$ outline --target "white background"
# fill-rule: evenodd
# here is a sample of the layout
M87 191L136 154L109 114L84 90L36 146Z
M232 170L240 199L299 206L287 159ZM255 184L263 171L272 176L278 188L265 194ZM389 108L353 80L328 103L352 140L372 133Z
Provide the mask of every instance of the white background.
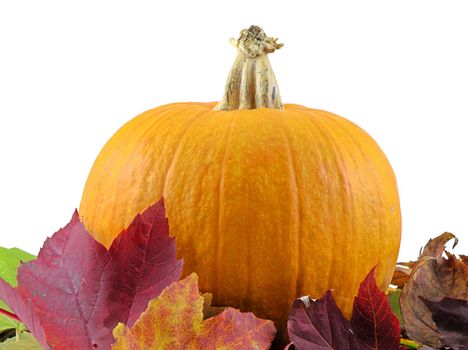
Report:
M281 90L283 101L331 111L351 119L370 133L382 147L393 165L399 184L404 225L400 260L415 259L420 248L428 239L448 230L460 237L459 253L468 253L468 136L468 6L465 1L374 1L223 1L42 1L0 1L0 246L17 246L36 254L45 238L67 223L79 201L89 169L105 141L128 119L150 108L174 101L214 101L221 96L227 74L235 56L235 49L228 44L228 38L251 24L261 25L268 35L279 37L286 47L270 56Z

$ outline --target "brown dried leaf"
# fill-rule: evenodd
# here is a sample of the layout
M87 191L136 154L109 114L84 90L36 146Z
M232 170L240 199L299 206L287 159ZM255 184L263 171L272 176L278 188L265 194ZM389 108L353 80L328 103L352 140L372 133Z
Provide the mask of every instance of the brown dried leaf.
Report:
M468 265L468 256L464 255L459 255L462 262L466 265Z
M421 251L419 256L418 261L425 256L428 256L437 258L442 257L443 252L445 251L445 247L446 243L452 239L454 239L454 243L452 249L458 244L458 238L453 234L448 232L444 232L444 233L434 239L430 239L423 249Z
M458 244L458 238L451 233L446 232L434 239L430 239L426 245L421 248L419 256L417 261L401 262L397 262L394 273L392 279L391 284L398 286L399 288L403 288L404 285L408 280L412 270L424 256L436 257L437 256L442 256L445 249L445 245L450 239L455 239L452 249ZM462 260L468 258L462 255Z
M468 300L468 269L466 265L454 255L446 252L447 258L443 256L445 245L448 241L455 238L455 246L457 242L456 238L453 234L445 233L434 239L431 239L421 252L420 257L416 265L414 266L409 279L402 291L400 301L402 314L405 322L407 332L415 341L437 348L451 344L443 344L440 333L436 325L433 320L431 312L424 303L421 298L431 301L439 301L445 297Z
M391 284L398 286L399 288L403 288L404 285L408 280L411 273L411 268L409 268L405 266L401 266L397 265L394 272L392 279Z

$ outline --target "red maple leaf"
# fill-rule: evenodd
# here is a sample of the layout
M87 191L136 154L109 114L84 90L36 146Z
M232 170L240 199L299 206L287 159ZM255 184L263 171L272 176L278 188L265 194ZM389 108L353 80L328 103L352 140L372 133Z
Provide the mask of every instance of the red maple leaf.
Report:
M356 336L373 349L385 350L392 349L398 349L400 341L400 324L398 318L393 314L386 295L378 287L375 281L375 266L362 282L359 289L358 294L354 301L351 323L352 329Z
M76 211L68 225L47 239L36 260L23 264L18 270L18 288L13 288L0 279L0 296L24 323L45 349L109 349L113 341L112 330L120 322L131 327L146 308L149 301L160 294L163 289L173 282L179 279L182 269L182 261L176 259L174 239L169 236L168 224L164 212L164 205L162 200L134 219L130 226L119 235L108 250L98 242L86 231Z

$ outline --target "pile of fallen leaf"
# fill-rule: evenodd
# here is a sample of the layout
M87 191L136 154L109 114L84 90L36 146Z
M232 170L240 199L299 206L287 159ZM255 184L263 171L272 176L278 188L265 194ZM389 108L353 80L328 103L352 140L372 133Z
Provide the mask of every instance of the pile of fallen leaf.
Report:
M229 307L210 306L212 295L199 293L196 273L180 280L183 262L176 258L175 241L170 235L162 201L157 203L135 218L131 225L116 238L109 250L102 246L84 228L76 211L68 225L47 239L37 258L16 248L8 249L0 248L0 349L84 349L142 349L267 349L272 346L279 349L348 349L439 349L443 348L464 349L468 342L468 269L466 256L457 257L445 250L445 244L455 236L446 233L428 242L417 262L398 264L392 283L396 288L390 288L388 295L378 289L375 280L375 267L365 278L355 299L351 321L345 318L335 303L332 291L328 291L322 298L315 300L308 297L299 298L292 304L288 324L289 344L284 347L278 339L274 342L276 331L273 322L257 318L251 313L244 313Z
M396 314L400 316L403 331L406 336L421 344L427 345L424 349L438 349L442 348L463 349L468 349L468 257L463 255L458 257L445 249L447 242L454 239L453 249L457 244L458 240L453 234L447 232L429 241L421 251L417 262L398 263L391 283L399 288L389 292L389 298Z

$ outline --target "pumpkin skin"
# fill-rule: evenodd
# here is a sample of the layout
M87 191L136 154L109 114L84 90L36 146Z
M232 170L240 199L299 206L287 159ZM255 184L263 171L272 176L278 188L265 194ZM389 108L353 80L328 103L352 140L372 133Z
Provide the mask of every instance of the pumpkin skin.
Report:
M390 282L399 249L401 226L400 208L395 176L386 157L374 140L354 123L328 112L286 103L283 109L263 108L250 110L214 111L215 103L175 103L149 110L124 125L106 144L97 158L87 180L80 208L80 214L86 227L102 244L109 247L113 239L140 213L163 196L172 236L176 237L177 255L184 260L184 275L197 271L201 291L213 293L215 305L227 305L254 312L257 316L271 319L284 329L291 303L297 296L308 295L317 298L331 288L338 304L348 319L360 281L377 264L377 283L384 291Z

